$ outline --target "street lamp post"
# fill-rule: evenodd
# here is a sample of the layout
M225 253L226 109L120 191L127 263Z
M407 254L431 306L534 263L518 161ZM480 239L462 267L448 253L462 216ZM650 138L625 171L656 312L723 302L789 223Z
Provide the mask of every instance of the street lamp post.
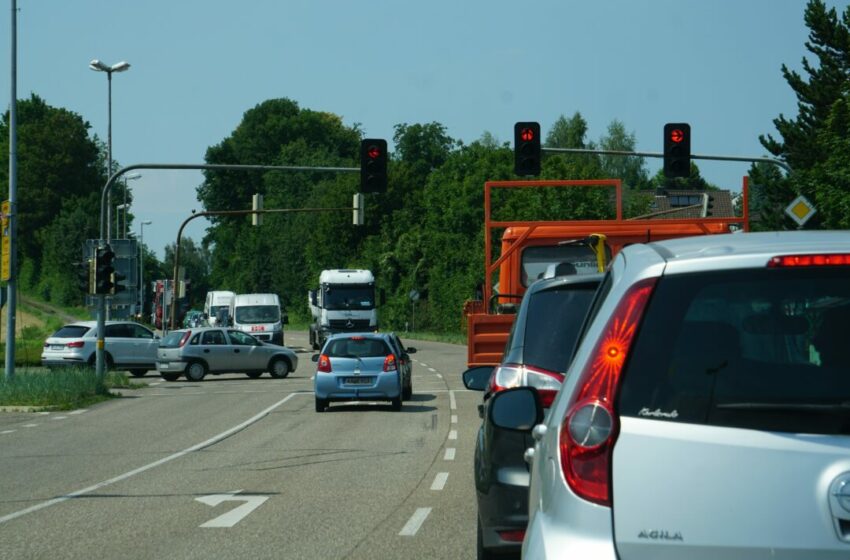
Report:
M145 220L140 222L140 250L139 273L139 296L140 308L139 312L141 316L144 316L144 289L143 274L144 252L144 226L153 224L151 220Z
M112 73L126 71L131 66L128 62L122 61L110 66L97 59L90 61L89 67L93 70L107 73L108 79L108 139L107 137L108 160L107 177L111 176L112 172L112 139L111 112L112 102L111 87ZM110 241L111 203L111 198L108 193L107 201L106 241Z

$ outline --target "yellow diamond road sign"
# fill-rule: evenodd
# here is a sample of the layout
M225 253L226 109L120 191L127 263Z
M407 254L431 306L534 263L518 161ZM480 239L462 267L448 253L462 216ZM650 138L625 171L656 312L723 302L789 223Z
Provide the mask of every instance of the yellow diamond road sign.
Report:
M812 203L802 195L800 195L785 209L785 213L789 216L800 226L804 225L816 212L816 209Z

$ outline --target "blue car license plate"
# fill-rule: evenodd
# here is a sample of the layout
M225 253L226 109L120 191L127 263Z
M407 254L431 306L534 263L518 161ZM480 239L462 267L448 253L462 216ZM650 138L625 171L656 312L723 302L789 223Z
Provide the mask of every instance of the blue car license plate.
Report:
M370 385L374 382L372 377L347 377L342 381L346 384L353 385Z

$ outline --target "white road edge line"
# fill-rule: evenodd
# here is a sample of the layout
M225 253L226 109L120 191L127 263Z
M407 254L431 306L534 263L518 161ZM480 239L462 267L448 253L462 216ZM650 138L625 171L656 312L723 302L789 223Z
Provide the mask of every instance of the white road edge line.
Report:
M13 433L17 430L5 430L1 432L0 433L1 434L6 434Z
M442 491L446 484L449 474L448 472L441 472L436 475L434 480L430 488L433 491Z
M242 423L227 430L205 441L143 466L94 485L32 506L0 517L0 524L2 524L28 514L97 490L132 477L136 475L214 444L245 428L261 419L296 395L309 393L291 393L286 397Z
M456 449L454 448L446 448L445 451L444 460L448 461L452 461L455 459Z
M448 437L449 440L456 440L457 438L457 430L450 430Z
M418 531L431 512L432 508L427 507L425 508L417 508L417 509L399 533L399 536L415 536Z

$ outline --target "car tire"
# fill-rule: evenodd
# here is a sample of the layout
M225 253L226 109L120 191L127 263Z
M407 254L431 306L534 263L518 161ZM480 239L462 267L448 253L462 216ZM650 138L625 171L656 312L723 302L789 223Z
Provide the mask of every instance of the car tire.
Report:
M328 405L328 401L326 399L322 399L316 398L315 401L315 409L317 413L319 413L323 412L327 409Z
M180 376L180 374L174 373L161 373L160 375L164 380L169 382L173 382L178 380Z
M413 394L412 383L411 381L411 384L406 386L403 390L403 400L411 400Z
M391 400L391 406L393 411L401 411L402 407L402 399L401 394L400 396Z
M109 353L104 353L105 363L105 370L108 371L112 370L114 366L114 361ZM92 369L96 368L96 352L91 355L89 359L88 364Z
M283 358L278 358L273 360L270 364L269 368L269 372L273 378L280 379L285 378L289 375L290 371L290 367L288 361Z
M483 540L483 531L480 519L477 519L477 523L476 556L477 560L494 560L500 557L498 555L484 547Z
M137 377L144 377L146 374L148 370L144 369L132 369L128 371L132 376Z
M195 361L190 363L187 367L185 371L185 375L188 381L199 382L203 380L207 373L207 366L203 362Z
M263 372L255 371L251 372L247 372L246 374L249 378L253 379L257 379L261 376Z

